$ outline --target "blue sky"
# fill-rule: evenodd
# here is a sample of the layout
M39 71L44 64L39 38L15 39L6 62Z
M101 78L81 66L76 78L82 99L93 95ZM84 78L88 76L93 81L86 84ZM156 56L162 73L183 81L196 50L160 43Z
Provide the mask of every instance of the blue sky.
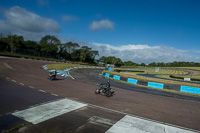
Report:
M78 42L83 45L87 45L99 51L101 56L115 56L120 58L125 61L129 60L140 63L142 62L149 63L154 61L157 62L188 61L200 62L200 0L27 0L4 0L0 6L0 28L2 33L6 34L10 33L24 35L24 38L39 41L40 38L46 34L50 34L55 35L63 42L71 41Z

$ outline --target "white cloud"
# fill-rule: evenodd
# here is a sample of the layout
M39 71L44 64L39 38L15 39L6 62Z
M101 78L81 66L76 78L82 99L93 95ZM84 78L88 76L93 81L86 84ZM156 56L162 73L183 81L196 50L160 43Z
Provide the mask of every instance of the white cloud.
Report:
M113 46L109 44L94 43L93 44L97 46L102 46L103 45L107 47L109 49L117 50L121 51L128 50L143 49L157 49L161 47L159 46L157 46L151 47L147 45L143 45L139 44L140 45L133 45L131 44L119 46L120 47Z
M90 29L94 31L96 31L102 29L113 30L114 28L114 23L111 21L107 19L103 19L105 20L97 21L93 21L91 25L90 24Z
M25 39L28 38L28 39L37 40L37 38L32 38L31 35L33 35L33 37L37 37L43 35L46 33L57 33L60 31L60 27L56 21L52 19L42 17L34 13L30 12L23 8L16 6L4 11L5 20L0 20L0 24L1 32L3 32L3 34L18 34L23 35Z
M66 15L62 16L62 18L63 22L67 22L66 23L73 21L76 21L78 18L74 16L69 15Z
M183 61L187 61L191 62L192 61L196 62L200 62L200 54L197 56L191 56L190 53L192 51L187 51L176 49L171 47L163 46L158 46L140 45L142 44L136 45L131 44L127 45L118 46L113 46L109 44L93 43L92 44L92 48L99 51L100 57L103 56L114 56L118 58L120 58L124 61L130 61L128 60L138 63L148 63L146 64L153 62L164 62Z

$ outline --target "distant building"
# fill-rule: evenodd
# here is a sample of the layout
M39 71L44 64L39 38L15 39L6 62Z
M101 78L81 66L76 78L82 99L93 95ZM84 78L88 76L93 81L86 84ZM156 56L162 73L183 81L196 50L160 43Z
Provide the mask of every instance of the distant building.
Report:
M106 70L110 71L114 71L114 69L115 65L113 64L106 64L105 67Z
M100 67L101 66L105 67L106 63L104 61L98 60L97 59L97 63Z

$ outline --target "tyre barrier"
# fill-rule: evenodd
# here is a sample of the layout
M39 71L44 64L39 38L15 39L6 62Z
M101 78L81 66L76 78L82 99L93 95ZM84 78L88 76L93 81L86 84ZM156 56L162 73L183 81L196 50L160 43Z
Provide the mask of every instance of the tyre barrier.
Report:
M102 76L103 75L108 78L110 77L114 79L123 81L134 84L142 85L154 88L161 89L175 90L176 91L184 92L196 94L200 94L200 88L194 87L186 86L171 84L166 84L160 83L150 82L138 80L130 78L126 78L121 76L116 75L112 75L107 73L102 72Z

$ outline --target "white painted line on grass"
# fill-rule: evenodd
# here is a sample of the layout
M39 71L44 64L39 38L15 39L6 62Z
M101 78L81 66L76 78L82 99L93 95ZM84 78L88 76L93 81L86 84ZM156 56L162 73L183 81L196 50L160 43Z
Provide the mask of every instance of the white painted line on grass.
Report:
M34 89L34 87L30 86L28 86L29 88Z
M24 110L13 113L11 114L25 120L34 124L38 124L39 123L47 120L61 115L78 109L84 107L88 105L86 104L84 104L67 99L62 99L60 100L45 104L34 107Z
M23 86L25 85L22 83L18 83Z
M45 93L46 91L40 89L38 90Z
M51 95L58 96L57 94L51 93Z
M115 124L108 130L107 129L106 133L124 133L122 132L131 133L195 133L195 132L179 128L171 126L170 126L163 124L150 121L139 118L134 117L127 115L124 117Z

